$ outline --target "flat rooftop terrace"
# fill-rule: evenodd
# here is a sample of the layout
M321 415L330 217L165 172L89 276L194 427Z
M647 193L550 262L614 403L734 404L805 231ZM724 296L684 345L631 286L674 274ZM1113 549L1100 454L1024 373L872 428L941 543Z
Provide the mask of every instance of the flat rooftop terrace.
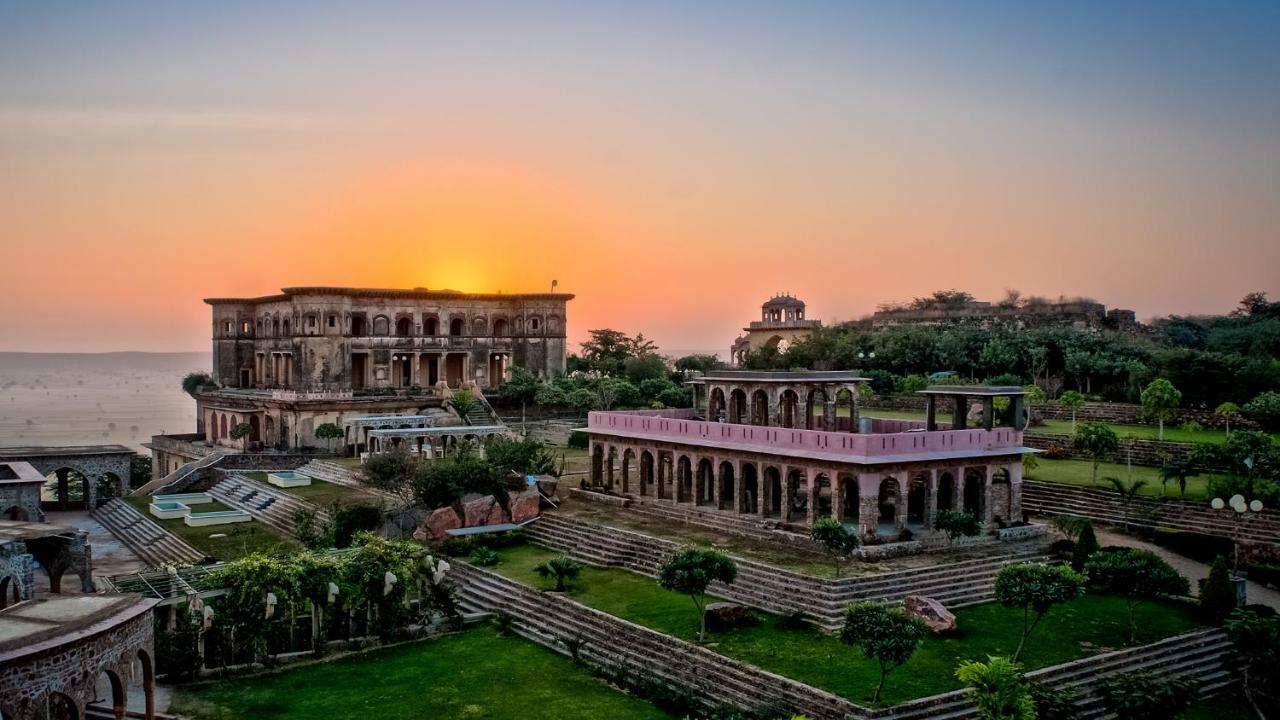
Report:
M22 656L40 652L72 640L107 630L131 619L151 608L156 602L137 595L88 594L84 595L53 595L20 603L0 611L0 665Z
M18 446L0 447L0 460L12 458L41 457L54 457L64 455L92 455L135 454L133 449L120 445L76 445L72 446Z

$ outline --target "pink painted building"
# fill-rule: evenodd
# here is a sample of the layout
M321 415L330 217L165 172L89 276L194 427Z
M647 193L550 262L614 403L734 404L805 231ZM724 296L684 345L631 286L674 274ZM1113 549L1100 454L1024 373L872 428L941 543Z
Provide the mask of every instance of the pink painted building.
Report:
M929 529L938 510L969 510L987 526L1021 520L1021 456L1034 451L1022 445L1026 414L1020 387L944 386L924 390L930 408L927 422L858 418L857 385L865 380L852 373L790 373L718 372L704 378L707 411L696 409L590 413L588 420L593 485L646 502L694 505L704 509L804 526L825 515L857 527L862 536L899 534L909 526L916 534ZM960 420L950 425L936 422L938 412L950 409Z

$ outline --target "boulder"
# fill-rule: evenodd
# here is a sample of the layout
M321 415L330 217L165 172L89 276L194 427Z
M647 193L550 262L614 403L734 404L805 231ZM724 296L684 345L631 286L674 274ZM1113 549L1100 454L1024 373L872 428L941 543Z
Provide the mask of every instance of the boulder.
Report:
M474 527L488 524L487 520L493 507L498 501L491 495L483 495L468 494L462 498L461 503L463 514L463 527Z
M485 525L498 525L510 522L510 518L507 512L500 503L495 502L490 509L483 523Z
M921 618L935 634L943 633L954 630L956 626L956 618L941 602L929 597L917 595L909 595L904 602L904 609L908 615Z
M421 542L444 540L447 536L447 531L463 527L462 523L456 512L450 507L443 507L435 510L429 514L425 520L413 533L413 538Z
M511 493L509 497L510 521L519 524L538 516L540 512L540 497L536 488L530 488L516 493Z
M725 631L737 628L753 626L759 622L758 618L750 607L733 603L723 602L709 603L705 609L705 617L707 629L714 631Z

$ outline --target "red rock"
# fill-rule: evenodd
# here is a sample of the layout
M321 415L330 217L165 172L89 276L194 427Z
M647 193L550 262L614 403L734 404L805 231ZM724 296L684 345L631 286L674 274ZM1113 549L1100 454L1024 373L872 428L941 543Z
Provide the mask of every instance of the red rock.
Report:
M540 514L540 498L537 489L531 488L511 494L509 499L510 515L510 521L519 524L536 517Z
M497 503L492 495L465 495L460 502L463 510L463 527L471 527L485 525L491 509Z
M413 537L420 542L444 540L448 530L459 528L463 526L456 512L450 507L443 507L433 511L413 533Z
M904 609L908 615L921 618L935 634L951 631L956 628L956 618L941 602L929 597L917 595L909 595L904 602Z
M485 519L484 525L496 525L508 523L510 519L505 509L499 503L495 502L490 509L488 515Z

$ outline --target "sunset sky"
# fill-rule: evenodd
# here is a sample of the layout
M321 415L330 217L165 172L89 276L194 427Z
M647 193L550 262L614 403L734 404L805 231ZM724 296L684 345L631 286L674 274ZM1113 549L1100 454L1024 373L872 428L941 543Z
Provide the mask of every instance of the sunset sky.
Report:
M1228 311L1247 290L1280 290L1280 3L782 2L396 3L0 3L0 351L208 350L210 322L202 297L267 294L294 284L545 291L553 278L577 297L568 311L572 342L600 325L647 334L669 352L726 351L738 331L776 291L790 291L809 302L810 316L830 321L865 316L877 305L953 286L995 300L1009 287L1039 295L1084 295L1150 315Z

